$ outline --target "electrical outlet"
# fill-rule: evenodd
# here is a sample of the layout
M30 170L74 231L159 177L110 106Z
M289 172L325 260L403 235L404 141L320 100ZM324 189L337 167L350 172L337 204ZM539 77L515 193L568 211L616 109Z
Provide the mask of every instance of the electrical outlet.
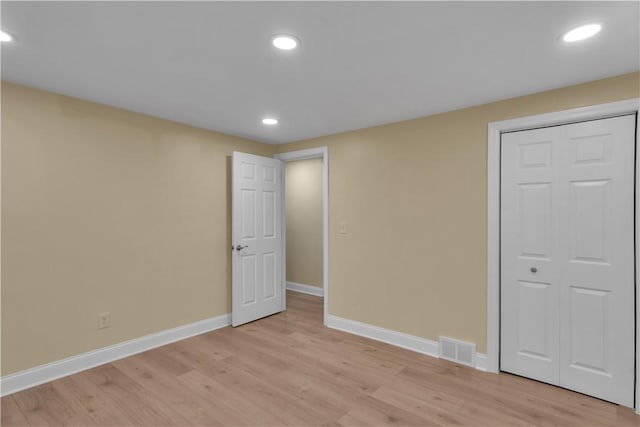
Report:
M105 312L103 313L99 313L98 316L98 329L106 328L110 327L111 322L110 313L111 312Z

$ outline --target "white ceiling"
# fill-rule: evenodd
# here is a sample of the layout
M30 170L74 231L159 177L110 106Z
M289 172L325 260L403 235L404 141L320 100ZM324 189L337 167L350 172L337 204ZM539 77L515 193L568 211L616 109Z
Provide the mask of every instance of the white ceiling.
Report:
M16 42L2 44L2 79L225 133L271 143L281 143L393 122L635 71L640 68L640 2L192 2L1 2L1 27L16 36ZM562 33L575 26L595 21L605 24L597 38L569 45L560 41ZM301 46L294 53L277 51L270 46L270 36L281 32L294 34L301 39ZM262 125L260 119L271 114L281 121L275 128Z

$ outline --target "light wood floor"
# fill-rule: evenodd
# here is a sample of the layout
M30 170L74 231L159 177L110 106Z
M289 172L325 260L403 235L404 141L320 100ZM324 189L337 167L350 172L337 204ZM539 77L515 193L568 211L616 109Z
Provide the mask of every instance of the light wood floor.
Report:
M322 327L322 298L289 292L286 312L236 328L226 328L156 349L2 398L2 426L118 426L133 425L156 426L272 426L281 425L300 426L323 425L344 426L409 425L470 425L474 426L545 425L595 426L600 425L640 425L640 418L627 409L576 393L507 374L491 374Z

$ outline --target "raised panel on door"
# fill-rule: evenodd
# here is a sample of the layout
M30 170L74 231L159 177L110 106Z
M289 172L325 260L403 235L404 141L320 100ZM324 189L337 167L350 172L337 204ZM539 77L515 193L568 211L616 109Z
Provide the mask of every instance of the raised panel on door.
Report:
M277 294L278 294L277 289L278 284L277 281L277 269L278 261L277 256L275 252L270 252L263 255L263 275L264 279L263 284L263 295L265 300L270 299L276 298Z
M256 240L256 235L257 220L256 211L257 206L256 199L256 189L246 188L241 190L241 194L243 207L241 219L241 240Z
M240 281L241 283L241 303L244 307L256 303L257 293L257 259L256 255L244 255L241 259L240 273L241 277Z
M232 247L232 325L237 326L281 311L283 306L282 247L282 215L281 208L282 186L282 164L280 160L242 153L234 152L232 163Z
M263 194L263 239L272 239L276 238L277 220L277 203L275 193L274 191L264 191Z
M548 283L543 283L519 281L517 285L516 319L517 345L517 353L519 357L525 357L552 363L555 355L551 352L554 346L552 341L554 334L551 329L556 326L550 323L552 307L554 301L550 291L552 286Z
M611 219L611 184L609 179L595 179L591 180L573 181L569 183L569 217L568 221L569 241L569 257L571 263L593 263L608 264L611 240L607 237L610 233Z
M569 286L569 293L568 320L570 330L568 334L570 338L566 349L570 367L598 375L608 377L612 373L611 359L609 355L609 349L612 344L610 335L609 320L612 308L609 292L574 286Z
M562 276L560 305L564 313L560 323L562 347L560 357L560 385L564 387L627 406L633 406L635 345L634 326L635 319L634 262L634 198L635 116L619 117L563 126L562 188L568 193L561 215L566 231L562 235Z
M550 259L551 232L552 202L552 184L548 182L542 183L522 183L518 184L518 216L520 239L519 237L520 248L519 253L521 257L535 258L543 260Z
M554 162L558 151L555 142L557 132L552 129L541 129L525 135L517 133L503 135L502 143L501 236L501 370L552 383L557 383L558 371L558 347L557 272L554 264L557 220L554 207L558 199L554 192Z

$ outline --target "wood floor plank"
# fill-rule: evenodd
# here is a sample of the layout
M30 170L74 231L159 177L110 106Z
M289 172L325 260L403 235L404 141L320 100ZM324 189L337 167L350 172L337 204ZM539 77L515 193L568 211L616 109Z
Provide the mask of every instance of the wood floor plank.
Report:
M640 415L635 414L633 411L628 408L618 406L616 409L616 421L615 425L619 426L632 427L636 427L640 426Z
M132 425L149 425L166 426L187 425L188 421L160 399L153 395L125 374L112 363L83 372L96 384L97 386L117 404L119 410L126 419L130 420ZM136 358L141 357L137 354Z
M287 311L235 328L225 328L177 342L2 398L2 426L188 426L372 426L395 425L434 426L456 425L479 426L640 426L640 418L633 410L556 387L504 373L489 374L446 361L324 327L322 298L288 291Z
M584 424L585 421L598 421L591 418L587 419L584 414L560 404L535 398L534 396L521 394L513 389L507 394L488 383L479 383L473 380L475 372L465 372L467 369L460 369L456 375L453 369L445 373L419 371L412 368L408 368L399 375L407 381L427 385L432 388L458 394L467 401L473 403L482 403L482 405L496 410L500 409L500 413L510 415L528 423L539 424L540 420L548 420L551 425L572 425L571 420Z
M1 399L0 425L4 427L19 427L28 426L29 424L26 418L18 406L15 400L14 396L9 395Z
M89 379L87 375L78 374L70 376L54 382L51 384L65 402L71 409L74 415L65 423L69 425L126 425L127 421L125 417L121 417L118 406L92 382Z
M271 415L280 418L283 425L309 425L316 421L323 422L325 417L332 414L325 408L318 408L313 405L309 405L300 394L293 393L289 386L281 381L275 382L262 379L252 371L233 365L231 358L220 362L224 369L215 369L204 372L211 380L216 381L225 386L227 392L241 393L246 402L250 401L252 405L264 411L268 411Z
M371 396L366 396L359 399L359 402L344 416L337 422L345 426L357 425L368 426L391 425L418 426L434 426L441 425L429 421L424 416L409 412L400 407L388 404Z
M210 376L197 370L195 370L179 377L178 381L196 394L207 400L214 402L217 408L215 412L216 417L220 420L222 425L254 425L275 426L284 424L284 420L278 414L274 415L271 410L265 410L259 405L254 404L255 396L239 388L230 389L224 382L217 381Z
M436 425L463 425L468 424L471 420L467 417L460 416L459 410L464 403L463 399L450 400L434 393L409 393L405 390L400 391L391 387L383 386L370 395L373 397L388 404L402 409L415 414L424 418L430 423Z
M51 382L13 395L20 410L31 426L46 425L61 425L76 415L68 404L58 393L53 386Z
M155 399L170 407L190 423L215 426L225 424L219 421L223 417L212 417L208 414L217 408L208 401L204 400L197 395L185 389L179 383L177 377L171 375L170 371L160 370L150 365L141 358L126 358L113 363L123 374L130 378Z

